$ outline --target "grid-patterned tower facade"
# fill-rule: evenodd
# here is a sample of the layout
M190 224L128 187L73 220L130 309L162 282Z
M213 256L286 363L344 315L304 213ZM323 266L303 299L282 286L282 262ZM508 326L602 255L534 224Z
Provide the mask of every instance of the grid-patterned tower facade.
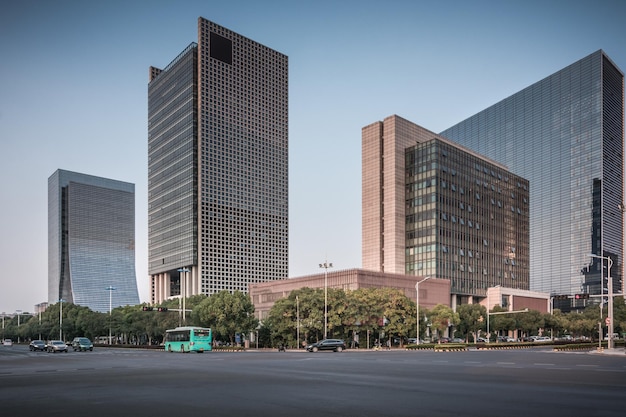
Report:
M48 180L48 303L53 304L61 300L90 308L95 311L106 312L112 307L139 304L135 267L135 203L134 184L58 169Z
M573 294L581 292L601 293L600 278L603 270L602 261L588 257L593 254L613 259L612 275L614 292L621 292L623 272L623 214L620 209L624 202L624 75L601 49L582 59L442 132L443 136L505 165L530 181L530 286L532 290L560 294Z
M211 294L224 290L248 292L248 284L288 278L288 57L203 18L198 18L198 42L192 44L164 69L151 68L149 88L149 268L152 288L152 301L157 302L176 295Z

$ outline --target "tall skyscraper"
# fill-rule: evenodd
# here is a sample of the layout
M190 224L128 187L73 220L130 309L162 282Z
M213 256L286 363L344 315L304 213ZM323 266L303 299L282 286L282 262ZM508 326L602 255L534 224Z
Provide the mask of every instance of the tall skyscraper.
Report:
M90 308L95 311L106 312L112 307L139 304L135 267L135 201L134 184L63 170L58 170L48 178L48 300L51 305L61 300Z
M603 51L599 50L444 131L441 135L507 166L514 172L530 180L530 282L532 290L562 294L573 294L581 292L601 293L600 276L606 277L608 261L589 257L593 254L612 259L611 275L616 293L622 288L623 268L623 214L620 209L624 202L624 75Z
M149 268L152 302L158 302L176 295L213 294L223 290L248 292L248 284L288 278L288 57L280 53L203 18L198 18L198 43L192 43L162 70L151 66L148 89L149 215Z
M362 193L363 237L362 246L363 268L370 270L391 273L449 279L453 305L474 302L473 297L484 298L489 287L499 286L524 290L529 290L529 192L528 181L512 173L503 165L477 154L396 115L362 128Z

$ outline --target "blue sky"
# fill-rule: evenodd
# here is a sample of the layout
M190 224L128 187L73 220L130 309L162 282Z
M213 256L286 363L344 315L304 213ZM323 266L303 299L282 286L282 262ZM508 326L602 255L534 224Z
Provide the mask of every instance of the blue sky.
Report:
M0 14L0 227L0 312L32 311L34 304L47 300L47 178L58 168L130 182L136 185L136 272L141 301L148 300L147 255L147 87L149 66L164 67L190 43L197 40L197 17L202 16L289 56L290 140L290 277L320 272L318 264L326 259L338 269L361 267L361 128L395 113L437 133L601 48L626 71L626 2L619 0L571 1L400 1L258 1L65 1L25 0L3 4Z

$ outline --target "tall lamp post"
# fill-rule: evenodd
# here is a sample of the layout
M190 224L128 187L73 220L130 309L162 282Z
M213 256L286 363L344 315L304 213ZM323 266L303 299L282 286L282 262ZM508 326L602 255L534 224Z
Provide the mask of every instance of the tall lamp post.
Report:
M62 332L62 306L65 301L64 299L60 299L59 301L60 305L59 321L60 323L59 336L59 340L63 341Z
M182 323L184 326L185 322L185 315L186 317L185 310L185 300L187 293L186 295L187 288L186 290L187 273L191 271L188 268L184 267L177 270L178 271L180 275L179 280L180 278L181 287L182 309Z
M324 269L325 270L324 277L324 339L328 338L327 337L327 302L327 274L328 268L332 268L333 267L332 263L330 263L324 262L323 264L319 264L319 267Z
M607 332L608 330L607 339L607 348L612 350L613 346L613 332L614 328L613 317L613 285L611 273L611 269L613 262L612 258L593 254L588 255L593 258L598 258L603 260L607 260L608 264L607 272L608 280L608 293L607 291L608 299L607 326ZM604 284L603 281L603 272L601 267L601 288L603 289ZM603 296L601 299L601 308L603 303ZM599 336L600 340L602 339L601 333Z
M626 207L623 203L616 206L622 214L622 260L626 252L626 240L624 240L624 234L626 227ZM622 266L622 297L624 297L624 301L626 301L626 275L624 272L625 269ZM621 264L624 265L623 259Z
M297 324L297 337L296 348L299 349L300 349L300 344L299 340L300 336L300 327L299 308L299 298L300 297L296 296Z
M110 292L109 293L109 335L108 342L109 340L109 345L111 345L111 340L112 336L111 325L112 317L111 319L112 313L112 292L117 289L113 286L109 286L105 289Z
M37 307L38 311L39 327L38 325L39 333L39 338L41 341L41 308L42 310L41 304L38 304Z
M428 276L426 277L420 281L416 282L415 286L416 292L416 344L419 345L420 343L419 329L420 325L419 302L419 284L433 277L429 276Z
M16 310L16 313L18 317L18 335L17 342L19 345L20 341L19 331L20 325L20 318L22 311L23 310Z

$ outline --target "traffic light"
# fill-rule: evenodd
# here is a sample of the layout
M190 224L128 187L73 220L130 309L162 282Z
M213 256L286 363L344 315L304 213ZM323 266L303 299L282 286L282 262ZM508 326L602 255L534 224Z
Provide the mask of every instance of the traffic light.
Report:
M158 311L161 312L167 312L168 310L168 308L166 307L158 307Z
M575 295L575 299L580 299L582 300L589 299L589 294L582 293L584 294L577 294Z
M144 311L153 311L153 307L147 306L145 306L141 309Z

